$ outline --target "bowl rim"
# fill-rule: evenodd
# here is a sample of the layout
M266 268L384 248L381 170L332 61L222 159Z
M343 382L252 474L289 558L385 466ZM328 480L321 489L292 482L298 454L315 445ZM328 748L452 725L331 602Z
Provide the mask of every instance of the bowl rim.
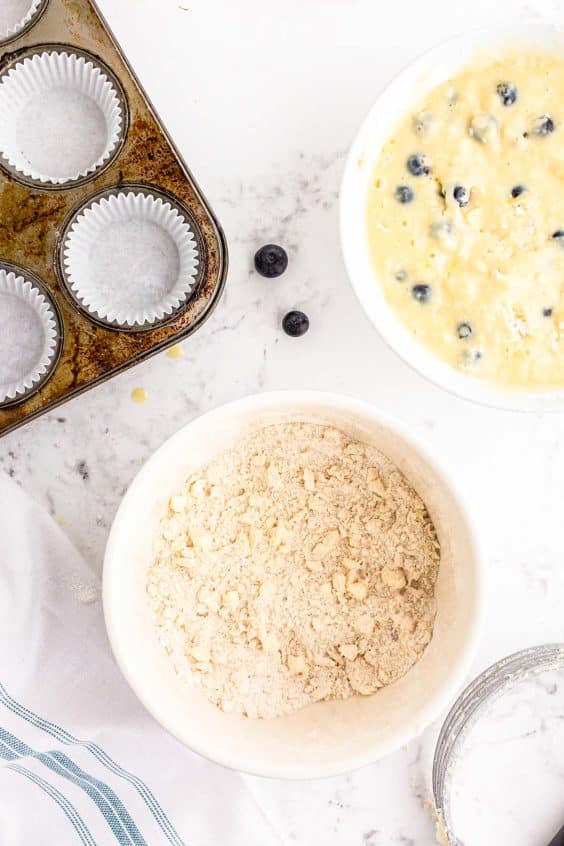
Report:
M388 347L414 371L437 387L466 401L500 410L538 413L540 412L564 412L564 388L532 390L516 387L506 387L465 374L445 362L417 341L400 321L383 295L377 305L392 317L392 327L384 325L378 310L369 302L368 293L372 287L381 285L373 270L368 277L357 268L357 251L352 242L350 221L358 204L356 184L359 159L363 156L365 144L376 117L380 114L382 101L407 79L423 78L427 71L458 45L479 47L483 40L507 37L510 46L509 36L522 34L534 44L534 33L543 32L561 40L564 48L564 24L538 17L528 16L508 24L496 23L463 31L447 38L413 58L388 80L379 91L373 104L364 118L348 152L342 177L339 201L339 225L342 254L350 283L364 312ZM367 166L364 170L365 187L373 168ZM364 206L367 198L364 190L362 200ZM416 93L412 104L418 103ZM462 61L459 70L466 65Z
M189 749L210 761L232 770L250 775L291 780L324 778L344 774L373 763L415 739L451 704L467 677L477 650L485 616L485 558L478 534L461 491L444 464L419 436L414 434L404 423L381 411L373 404L341 394L311 390L284 390L249 395L222 405L195 418L170 437L150 456L131 483L120 504L111 527L104 556L102 595L104 619L112 653L127 683L145 708L162 727ZM369 747L361 754L321 764L279 764L257 765L238 756L211 754L201 733L184 730L162 713L157 713L147 692L128 668L127 647L119 632L119 609L113 601L113 579L119 564L119 550L118 537L127 514L129 503L150 477L151 472L174 443L180 444L194 423L215 423L246 412L288 407L296 408L301 405L306 412L308 407L338 408L352 415L366 416L379 425L390 430L431 465L455 502L471 542L473 554L471 558L474 581L473 612L469 621L466 636L455 663L451 666L447 680L425 704L411 724L397 729L387 739Z

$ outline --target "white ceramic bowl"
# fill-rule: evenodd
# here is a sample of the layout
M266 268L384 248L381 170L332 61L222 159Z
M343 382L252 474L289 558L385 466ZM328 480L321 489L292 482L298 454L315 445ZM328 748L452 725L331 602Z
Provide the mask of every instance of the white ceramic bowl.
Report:
M401 322L388 304L381 286L375 275L369 254L366 227L366 203L370 177L383 145L402 118L431 90L470 64L475 56L502 48L519 47L524 50L539 46L564 57L564 29L537 19L509 26L498 26L471 32L455 38L426 53L401 72L382 92L367 117L350 151L343 180L340 204L341 239L346 266L354 289L367 315L387 343L412 367L435 384L463 398L500 408L528 411L564 411L564 389L539 392L503 388L462 373L449 366L418 343Z
M482 565L474 530L457 490L436 458L401 425L364 403L341 396L312 392L283 392L253 396L224 406L191 422L165 443L146 464L129 489L116 516L105 553L103 598L106 626L115 657L131 687L156 720L191 749L220 764L258 775L292 778L311 778L338 774L371 762L413 739L449 705L464 681L478 640L483 604ZM170 497L189 474L250 431L288 419L331 424L382 450L405 474L429 507L443 550L437 586L438 612L433 640L417 665L402 680L370 697L315 704L295 714L264 722L225 714L209 702L203 693L178 679L158 640L145 590L145 580L158 523Z

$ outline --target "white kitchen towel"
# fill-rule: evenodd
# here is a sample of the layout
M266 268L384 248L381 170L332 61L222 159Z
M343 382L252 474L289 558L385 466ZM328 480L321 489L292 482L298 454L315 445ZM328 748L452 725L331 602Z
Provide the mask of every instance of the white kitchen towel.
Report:
M112 659L104 628L98 585L82 559L52 519L4 475L0 473L0 846L169 846L279 846L280 841L251 795L243 777L214 765L189 752L157 725L133 696Z

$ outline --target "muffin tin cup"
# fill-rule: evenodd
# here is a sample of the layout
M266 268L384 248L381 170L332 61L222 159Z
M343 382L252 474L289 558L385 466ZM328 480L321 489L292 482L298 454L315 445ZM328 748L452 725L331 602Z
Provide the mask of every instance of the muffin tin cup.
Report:
M5 9L0 15L0 44L6 43L25 31L29 26L33 24L40 13L44 10L47 0L27 0L27 4L22 4L22 9L14 8L13 13Z
M0 162L14 177L42 186L68 186L93 175L102 168L115 156L124 140L127 126L127 110L123 94L112 74L89 54L60 47L37 48L14 65L0 78ZM57 120L61 125L57 132Z
M0 406L12 404L23 399L40 388L50 376L57 362L61 340L61 322L56 307L42 285L30 274L23 275L7 266L0 268Z
M31 15L13 37L0 39L0 221L0 268L33 283L51 305L57 330L56 350L44 373L18 373L16 379L5 376L25 342L11 332L7 346L6 299L0 319L0 370L7 384L0 397L0 437L192 335L204 324L219 302L226 283L228 259L226 239L209 204L139 82L125 55L94 0L0 0L0 22L15 26L25 10ZM136 214L149 236L139 237ZM105 214L111 222L104 230ZM31 312L30 324L39 319ZM92 242L84 234L93 231Z
M187 302L196 284L200 261L198 243L187 212L173 199L154 189L142 187L119 190L91 200L74 215L63 233L61 247L61 268L64 282L71 296L86 314L96 321L113 328L144 329L165 321Z

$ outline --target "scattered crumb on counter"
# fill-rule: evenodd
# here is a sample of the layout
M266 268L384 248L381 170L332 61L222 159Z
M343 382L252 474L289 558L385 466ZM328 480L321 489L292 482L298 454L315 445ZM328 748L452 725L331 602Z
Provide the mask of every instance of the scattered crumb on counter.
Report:
M178 359L183 357L184 353L183 347L179 344L173 346L168 350L166 354L168 358L174 359Z
M446 833L440 822L437 822L437 829L436 831L437 843L443 846L450 846L450 842Z
M441 811L437 809L434 809L434 813L436 829L436 835L437 843L443 846L450 846L450 840L445 827L443 816Z
M76 588L76 594L78 601L82 604L92 604L98 600L98 591L95 586L81 585Z
M138 404L142 404L147 401L149 396L148 391L142 387L138 387L133 389L131 393L131 397L134 403Z
M91 605L100 600L100 587L92 576L93 581L90 581L88 574L84 575L85 582L78 573L68 577L62 576L62 582L76 601L82 605Z
M429 813L435 826L436 843L442 846L451 846L451 842L448 835L445 824L442 810L438 809L431 798L424 798L422 801L422 806L425 811Z

